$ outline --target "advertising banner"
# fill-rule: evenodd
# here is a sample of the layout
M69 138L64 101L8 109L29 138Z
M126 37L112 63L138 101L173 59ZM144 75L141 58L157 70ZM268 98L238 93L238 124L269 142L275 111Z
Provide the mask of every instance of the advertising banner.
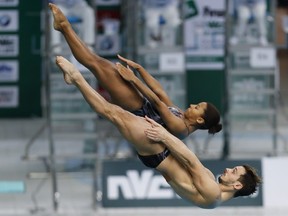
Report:
M18 11L16 10L0 10L0 31L17 31L19 28L19 24Z
M156 171L146 167L137 159L130 159L132 160L118 161L105 161L103 165L103 173L102 177L103 189L103 207L151 207L192 206L194 205L179 197L172 189L161 175ZM214 173L216 177L223 172L225 168L232 168L238 165L248 164L253 166L261 173L261 161L256 160L248 161L240 160L232 161L208 160L203 162L203 164ZM250 197L244 198L237 198L223 204L222 206L262 206L262 189L260 188L257 193Z
M18 106L19 104L19 99L18 97L19 93L18 86L0 86L0 108L13 108Z
M4 34L6 35L0 35L0 57L17 57L19 54L19 36L17 35L8 35Z
M6 7L17 6L18 6L19 2L19 0L0 0L0 6Z
M187 69L211 69L215 70L224 68L224 60L223 62L225 36L224 32L225 26L225 0L185 0L184 7L184 44L186 52L187 58L186 60L187 64Z
M19 70L18 61L16 60L0 60L0 83L3 82L17 82L19 78Z
M42 117L41 91L42 81L42 76L41 35L41 17L40 17L42 6L41 1L36 1L31 4L27 4L27 1L11 0L0 0L0 118L19 118Z

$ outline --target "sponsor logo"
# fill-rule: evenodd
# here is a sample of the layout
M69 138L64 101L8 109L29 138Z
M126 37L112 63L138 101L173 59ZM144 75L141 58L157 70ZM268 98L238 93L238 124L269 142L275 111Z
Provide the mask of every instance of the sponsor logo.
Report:
M225 10L219 10L213 9L207 6L203 8L203 12L204 16L217 17L224 17L225 15Z
M19 21L18 23L19 14L17 10L0 10L0 31L18 31L19 29Z
M0 74L3 73L7 72L11 72L12 71L12 67L10 67L10 66L6 64L2 64L1 66L0 64Z
M185 2L184 11L184 15L185 19L186 19L197 16L199 12L198 11L198 7L195 1L193 0L186 0Z
M19 46L18 48L19 43L19 39L17 35L0 35L0 56L17 56L19 53Z
M9 25L11 21L11 19L9 15L3 15L1 16L0 17L0 25L3 27L5 27Z
M13 40L6 38L1 39L0 37L0 45L6 45L4 46L9 45L11 45L15 42Z
M0 92L0 103L10 103L12 99L13 93L14 92L8 91L4 91Z
M120 193L123 197L123 198L128 200L153 199L174 199L178 197L169 185L162 176L158 175L154 175L153 170L144 170L140 173L139 171L135 170L127 170L125 175L116 175L107 177L107 198L110 200L114 200L121 199Z
M5 60L1 61L0 62L0 82L13 82L18 81L18 61L11 60L3 61Z
M18 87L0 87L0 107L17 107L18 105Z

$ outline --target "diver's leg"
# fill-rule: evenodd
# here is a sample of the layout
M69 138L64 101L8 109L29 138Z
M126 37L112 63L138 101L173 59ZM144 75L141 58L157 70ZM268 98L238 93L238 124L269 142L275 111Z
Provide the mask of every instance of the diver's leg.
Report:
M66 59L60 56L56 56L56 63L63 73L66 84L72 84L76 86L82 94L85 99L94 111L105 118L110 121L116 126L123 136L126 139L136 148L137 152L146 155L155 154L160 152L164 149L163 145L149 141L144 132L150 125L144 118L136 116L133 114L116 105L112 104L107 101L97 92L89 85L77 68Z
M95 76L100 84L110 95L113 102L114 103L130 111L137 110L142 106L143 102L143 98L138 92L130 83L125 81L121 77L118 73L114 64L107 60L92 52L78 36L75 32L65 16L59 8L50 2L49 6L54 17L54 21L53 25L55 30L60 31L65 38L74 56L77 60L91 71Z

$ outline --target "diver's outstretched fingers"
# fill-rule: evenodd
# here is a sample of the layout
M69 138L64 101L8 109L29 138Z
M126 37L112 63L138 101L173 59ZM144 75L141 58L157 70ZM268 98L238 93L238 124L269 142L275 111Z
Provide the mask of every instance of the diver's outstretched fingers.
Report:
M125 58L118 54L119 55L117 55L120 60L124 62L131 67L133 67L135 69L139 69L140 67L141 66L137 63Z

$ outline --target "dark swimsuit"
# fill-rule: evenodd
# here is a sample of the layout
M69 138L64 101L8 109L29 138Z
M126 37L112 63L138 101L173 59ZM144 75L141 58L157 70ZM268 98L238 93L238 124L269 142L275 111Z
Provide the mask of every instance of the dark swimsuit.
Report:
M163 126L165 125L158 112L152 104L145 98L144 99L143 104L141 108L135 111L130 111L134 114L138 116L143 117L147 116L152 119L158 123Z
M145 117L146 116L152 119L164 127L166 127L166 126L159 114L155 107L150 103L147 98L144 98L143 106L139 109L135 111L130 111L134 114L141 117ZM173 107L168 107L171 112L176 116L180 118L182 115L182 113L177 109Z
M144 117L146 116L152 119L164 127L166 127L166 126L155 107L150 103L147 98L144 98L143 106L138 110L134 111L132 111L132 113L138 116ZM166 158L170 155L170 151L166 148L164 151L158 154L153 155L143 156L138 154L139 159L141 160L144 165L151 168L155 168ZM173 107L168 107L171 112L176 116L180 118L182 114L179 110Z
M155 168L166 158L170 155L170 151L166 148L164 151L158 154L153 155L143 156L138 154L138 158L141 160L144 165L150 168Z

